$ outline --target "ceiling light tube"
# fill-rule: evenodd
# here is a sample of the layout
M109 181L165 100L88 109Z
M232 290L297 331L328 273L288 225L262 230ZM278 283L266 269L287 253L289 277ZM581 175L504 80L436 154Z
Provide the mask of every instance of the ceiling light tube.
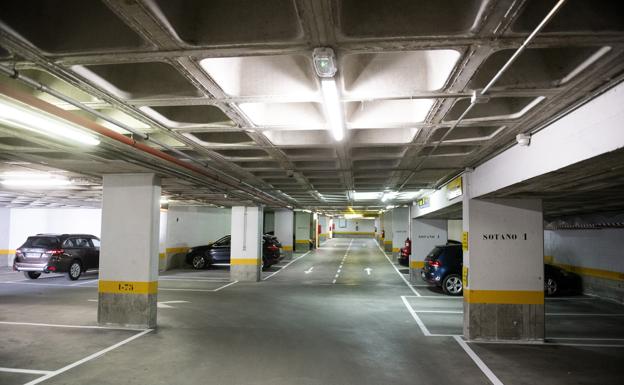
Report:
M343 110L339 96L336 82L334 78L321 79L321 87L325 109L327 122L330 130L335 140L340 142L343 138L345 129L344 124Z
M93 136L81 131L79 127L59 119L56 119L48 115L22 105L17 103L12 102L5 98L0 98L0 123L11 127L24 129L46 135L56 139L62 138L80 144L92 146L98 145L100 142L97 138Z

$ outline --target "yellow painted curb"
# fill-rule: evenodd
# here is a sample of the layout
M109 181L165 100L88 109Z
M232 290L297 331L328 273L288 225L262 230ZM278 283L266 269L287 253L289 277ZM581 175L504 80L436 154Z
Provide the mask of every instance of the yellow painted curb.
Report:
M260 265L260 259L250 258L231 258L230 263L231 266L238 265L256 266Z
M129 281L104 281L100 280L98 286L98 290L100 293L123 294L140 294L144 295L149 294L156 294L158 289L158 281L141 282Z
M544 293L542 290L538 291L513 291L491 290L470 290L466 289L464 293L464 301L470 303L497 304L544 304Z
M298 244L308 244L309 242L309 240L295 240L295 243Z
M587 276L620 281L624 281L624 273L592 268L588 268L584 267L562 264L555 263L554 265L558 266L564 269L578 274Z

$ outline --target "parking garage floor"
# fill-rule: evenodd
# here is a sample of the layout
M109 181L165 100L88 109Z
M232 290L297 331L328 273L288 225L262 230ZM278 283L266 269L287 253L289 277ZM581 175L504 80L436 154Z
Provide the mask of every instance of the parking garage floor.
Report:
M548 344L467 344L456 335L461 333L461 298L447 297L423 285L409 285L401 272L371 239L332 239L313 252L297 256L264 273L261 283L230 282L227 268L203 270L174 270L162 275L159 283L158 330L148 331L101 328L96 325L97 273L88 273L75 283L58 274L27 282L21 274L5 270L0 272L0 384L85 384L295 384L536 384L620 384L624 375L624 307L595 297L562 297L546 300Z

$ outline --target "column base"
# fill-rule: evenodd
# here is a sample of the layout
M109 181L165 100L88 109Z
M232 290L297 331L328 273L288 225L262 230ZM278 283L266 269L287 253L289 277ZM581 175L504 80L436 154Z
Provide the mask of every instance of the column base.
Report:
M533 341L538 342L544 340L545 329L544 312L544 304L514 304L470 303L464 302L464 336L469 340L502 340Z
M300 253L304 253L310 251L310 248L309 243L297 243L295 246L295 252Z
M155 328L157 323L157 294L132 294L104 293L100 292L98 296L98 325L116 326L132 328Z
M261 270L259 265L230 265L230 278L232 281L236 281L259 282L261 279Z

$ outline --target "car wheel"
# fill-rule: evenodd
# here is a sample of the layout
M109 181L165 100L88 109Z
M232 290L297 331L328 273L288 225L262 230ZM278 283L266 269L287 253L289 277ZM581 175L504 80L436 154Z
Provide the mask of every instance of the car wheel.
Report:
M557 281L553 278L551 277L547 277L545 281L544 288L545 294L548 296L553 296L557 294L558 290L558 285Z
M206 260L204 256L200 255L197 255L193 257L192 261L192 265L194 269L203 269L206 265Z
M442 287L444 292L449 295L457 296L462 294L463 290L463 284L460 276L456 274L451 274L446 277L443 281Z
M78 280L79 278L82 273L82 269L81 265L79 261L73 261L69 267L68 274L68 278L71 280Z
M31 279L37 279L41 274L40 272L30 271L26 271L28 272L24 272L25 277Z

